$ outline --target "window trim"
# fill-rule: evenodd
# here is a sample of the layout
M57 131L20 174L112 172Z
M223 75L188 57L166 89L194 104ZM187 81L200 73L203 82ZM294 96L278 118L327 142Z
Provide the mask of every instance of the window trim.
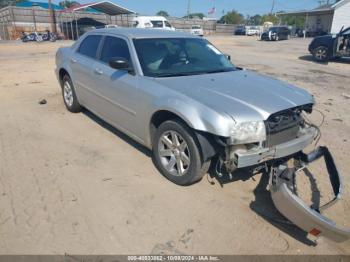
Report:
M75 52L76 53L82 56L93 60L97 60L98 54L101 47L101 43L103 42L103 37L105 37L101 34L90 34L88 35L82 39L80 43L79 43ZM88 56L80 52L81 44L82 46L83 42L90 36L100 36L101 38L99 42L98 47L96 52L95 57Z
M130 60L130 67L134 69L136 73L137 68L135 65L136 63L132 53L132 47L131 47L129 39L125 37L120 35L110 34L104 34L100 44L98 51L98 55L96 59L97 62L109 67L109 64L101 60L102 51L104 46L105 41L107 36L116 38L121 39L125 41L127 45L129 50Z

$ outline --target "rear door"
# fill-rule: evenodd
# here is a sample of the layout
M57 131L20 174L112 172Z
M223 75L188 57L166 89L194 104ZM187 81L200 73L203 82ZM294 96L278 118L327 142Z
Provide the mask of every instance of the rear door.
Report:
M96 62L98 49L99 49L102 37L101 35L88 35L81 43L76 51L71 58L69 62L72 69L73 73L72 77L79 101L83 105L89 107L89 105L94 103L94 95L91 91L93 87L92 84L92 65Z

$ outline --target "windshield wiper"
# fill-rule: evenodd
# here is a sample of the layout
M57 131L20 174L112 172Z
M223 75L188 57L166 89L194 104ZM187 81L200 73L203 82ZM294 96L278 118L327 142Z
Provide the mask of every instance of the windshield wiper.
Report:
M233 68L231 69L222 69L207 71L204 73L208 74L219 73L224 72L228 72L235 71L235 69Z
M205 74L207 72L184 72L180 73L169 73L156 75L155 77L171 77L186 76L197 75L201 74Z
M189 72L173 73L169 73L159 74L153 77L160 77L158 78L166 77L170 77L187 76L197 75L208 74L224 72L230 72L236 70L233 68L231 69L220 69L216 70L200 71Z

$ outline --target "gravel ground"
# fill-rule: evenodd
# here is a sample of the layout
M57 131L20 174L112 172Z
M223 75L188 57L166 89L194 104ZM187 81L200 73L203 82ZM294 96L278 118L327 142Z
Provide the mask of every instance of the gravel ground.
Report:
M170 183L157 172L150 158L150 152L88 112L72 115L64 109L59 86L54 74L54 55L58 47L71 43L62 41L54 43L0 43L0 254L153 254L163 252L170 254L350 254L350 242L337 244L321 237L316 241L310 240L304 232L286 222L274 208L267 190L267 177L240 172L235 175L232 181L204 178L201 182L189 187L179 187ZM309 40L300 39L278 42L260 42L254 37L213 36L208 39L223 51L231 55L235 64L257 72L284 80L306 89L315 95L317 102L316 108L324 114L323 134L320 143L329 146L336 159L344 179L345 188L344 199L329 215L342 225L349 225L350 209L349 171L350 115L349 107L350 83L350 62L345 60L323 64L314 63L306 51ZM321 163L314 168L319 172L312 178L300 177L301 188L313 192L317 191L322 198L329 189L326 177L322 175L323 168ZM315 112L311 118L316 123L321 123L321 113ZM310 181L317 181L317 188L310 188ZM41 99L46 99L47 104L37 104ZM305 193L306 200L310 200L312 196Z

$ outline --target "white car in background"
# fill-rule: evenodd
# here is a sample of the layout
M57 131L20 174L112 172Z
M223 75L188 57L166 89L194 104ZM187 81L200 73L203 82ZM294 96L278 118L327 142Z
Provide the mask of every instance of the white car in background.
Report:
M249 26L251 27L247 27L246 30L246 35L251 36L255 35L259 35L260 33L260 28L257 26Z
M159 16L138 16L133 19L133 27L138 28L142 28L161 29L175 31L175 29L168 21L165 17Z
M199 36L203 36L204 35L203 28L199 25L192 25L191 29L190 33L191 31L191 34Z

